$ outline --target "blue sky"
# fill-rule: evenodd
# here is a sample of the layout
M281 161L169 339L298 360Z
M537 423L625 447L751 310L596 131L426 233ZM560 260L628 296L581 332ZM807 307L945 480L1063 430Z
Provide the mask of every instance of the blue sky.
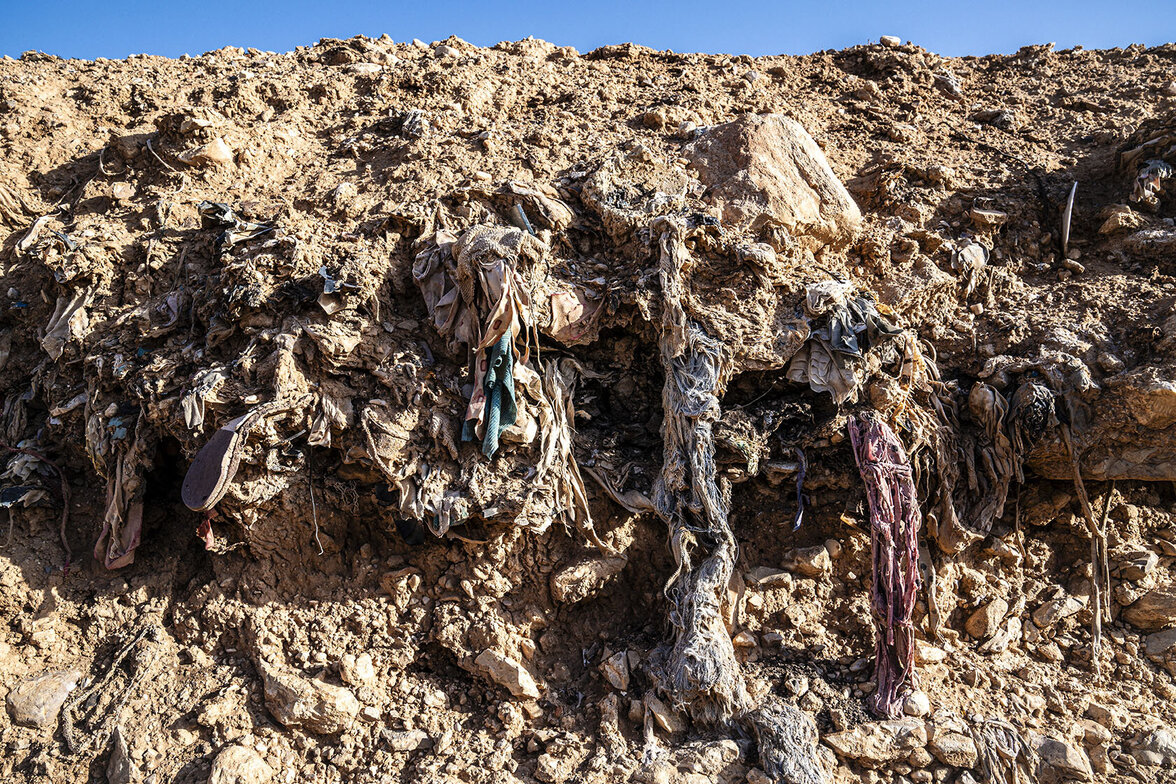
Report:
M0 0L0 54L14 57L31 48L70 58L124 57L129 54L194 55L226 45L249 46L281 52L328 37L389 34L394 40L439 40L453 34L482 46L533 35L584 52L604 44L630 41L659 49L753 54L800 54L858 44L892 33L942 54L959 55L1014 51L1022 45L1054 41L1060 49L1080 44L1088 49L1176 41L1176 0L1073 0L1069 2L986 0L894 3L841 0L754 2L731 0L664 2L577 2L570 0L504 3L431 0L374 3L291 0L284 2L181 0L83 2L79 0Z

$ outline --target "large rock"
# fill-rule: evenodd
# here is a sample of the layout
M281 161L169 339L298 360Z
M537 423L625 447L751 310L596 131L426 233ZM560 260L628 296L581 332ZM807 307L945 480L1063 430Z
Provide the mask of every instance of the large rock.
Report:
M1125 620L1140 629L1147 631L1153 631L1176 626L1176 585L1167 585L1150 590L1123 611L1122 616Z
M207 784L266 784L273 778L274 772L254 750L238 745L232 745L221 750L214 761Z
M594 594L619 573L625 567L626 559L618 557L592 558L576 562L554 573L549 581L553 598L558 602L570 604L578 602Z
M955 732L944 732L936 735L929 743L927 747L937 760L946 765L957 768L971 768L976 764L978 757L978 749L973 739L967 735Z
M1043 784L1068 780L1093 781L1094 775L1089 758L1082 749L1063 741L1039 735L1033 734L1030 740L1039 757L1038 775Z
M1149 634L1145 639L1145 652L1147 656L1152 656L1161 657L1171 652L1176 652L1176 628Z
M276 720L287 727L304 729L318 734L333 734L342 731L351 725L361 707L353 693L346 688L303 677L295 672L278 667L263 665L262 670L266 706Z
M81 672L74 670L48 672L20 682L7 694L6 704L8 712L14 723L39 729L55 727L62 705L81 677Z
M1160 727L1151 731L1132 751L1132 755L1139 764L1148 767L1161 767L1170 771L1176 770L1176 734L1170 728Z
M734 121L711 128L684 149L684 154L698 172L699 179L709 188L706 198L722 210L724 224L743 226L755 230L770 226L781 226L794 235L812 238L815 245L844 245L854 238L861 225L861 215L858 207L831 169L821 149L803 127L793 119L778 114L745 115Z
M486 649L475 660L475 665L488 675L494 682L508 689L513 696L529 699L539 699L540 691L533 677L525 667L518 662L508 658L495 651Z
M821 740L843 758L855 760L868 767L876 768L907 758L913 749L925 747L928 740L928 734L924 723L921 719L910 718L862 724L849 730L825 735Z
M1007 601L1002 598L997 598L977 610L967 619L965 627L969 635L978 640L988 639L999 630L1001 622L1009 609Z

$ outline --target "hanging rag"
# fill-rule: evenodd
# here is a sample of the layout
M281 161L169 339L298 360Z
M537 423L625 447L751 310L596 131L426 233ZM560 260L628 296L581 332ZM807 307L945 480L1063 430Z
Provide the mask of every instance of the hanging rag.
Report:
M866 296L853 296L852 284L839 281L821 281L807 286L804 310L811 323L820 323L818 327L812 329L807 340L791 361L787 373L789 380L800 383L808 383L815 393L829 392L838 405L857 399L859 387L864 380L865 370L861 361L866 351L887 339L902 335L903 331L887 322L879 312L876 304Z
M719 400L724 382L724 346L688 317L681 300L687 292L682 270L690 259L685 244L686 223L678 218L658 218L653 227L661 232L659 274L664 299L659 347L666 380L663 389L663 466L653 489L653 506L668 528L670 545L677 567L666 588L675 638L656 653L659 686L676 706L685 707L700 726L723 727L736 722L756 739L761 764L773 780L790 784L823 784L826 780L817 755L815 724L803 713L770 698L757 709L748 692L723 615L738 548L729 520L730 487L721 487L716 479L714 428L721 415Z
M918 582L918 533L921 521L911 469L905 449L892 429L870 412L850 419L848 429L856 461L866 488L871 520L871 541L873 576L871 607L876 627L875 690L870 698L870 707L878 716L896 718L902 714L904 697L915 685L913 658L913 616Z
M514 363L512 331L508 329L494 346L485 350L481 371L483 375L481 396L474 394L463 428L462 441L472 441L477 439L477 427L481 411L474 411L475 400L485 410L484 433L482 440L482 452L487 457L491 457L498 451L501 433L517 421L517 406L514 387L513 368Z

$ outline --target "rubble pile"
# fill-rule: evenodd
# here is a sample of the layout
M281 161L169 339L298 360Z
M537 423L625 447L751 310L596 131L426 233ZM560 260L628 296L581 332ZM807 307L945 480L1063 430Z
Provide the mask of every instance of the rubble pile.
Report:
M1013 55L951 60L886 35L881 43L793 58L679 54L623 44L582 54L533 39L482 49L461 41L328 40L284 54L230 48L183 60L70 61L36 53L0 62L0 460L0 497L10 528L0 559L0 685L6 690L0 773L6 780L210 781L790 782L1169 781L1176 756L1176 284L1169 251L1176 247L1176 88L1168 79L1174 47L1093 52L1030 46Z

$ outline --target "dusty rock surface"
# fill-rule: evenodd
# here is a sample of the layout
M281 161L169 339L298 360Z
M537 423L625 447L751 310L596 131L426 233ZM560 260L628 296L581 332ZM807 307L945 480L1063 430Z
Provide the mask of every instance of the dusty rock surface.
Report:
M1013 55L951 59L902 42L760 59L615 46L584 54L533 39L480 49L458 39L429 44L353 38L280 54L229 48L182 60L69 61L34 53L0 66L0 441L0 500L11 525L0 555L0 781L105 781L109 775L156 781L769 782L772 765L743 734L700 725L658 685L670 621L664 589L679 566L651 501L662 465L663 377L658 338L676 327L665 303L677 291L684 314L723 347L714 461L739 551L722 614L751 701L779 700L820 737L814 755L827 782L972 782L1020 766L1023 779L1169 783L1176 758L1176 493L1176 179L1157 175L1155 195L1133 201L1140 166L1153 158L1176 164L1175 46L1096 51L1028 47ZM925 524L914 625L919 714L881 722L868 713L874 643L869 510L845 430L846 414L893 400L891 361L870 353L854 370L863 381L842 404L789 377L790 362L809 341L808 286L846 280L912 336L956 397L961 504L1006 488L988 529L966 528L954 542L920 484ZM518 417L491 458L461 435L472 388L473 321L503 279L530 320L519 340ZM1057 383L1096 526L1106 525L1106 581L1093 566L1088 523L1066 440L1054 428L1011 463L991 459L1005 431L986 431L969 389L1014 393L1038 373ZM186 508L184 479L197 463L214 515ZM805 456L804 514L797 519L799 451ZM1065 249L1062 209L1078 181ZM1102 602L1101 645L1094 646L1091 615ZM200 461L214 437L234 450ZM682 261L678 283L665 275L665 257ZM80 672L72 691L53 678ZM519 275L495 277L504 258Z

